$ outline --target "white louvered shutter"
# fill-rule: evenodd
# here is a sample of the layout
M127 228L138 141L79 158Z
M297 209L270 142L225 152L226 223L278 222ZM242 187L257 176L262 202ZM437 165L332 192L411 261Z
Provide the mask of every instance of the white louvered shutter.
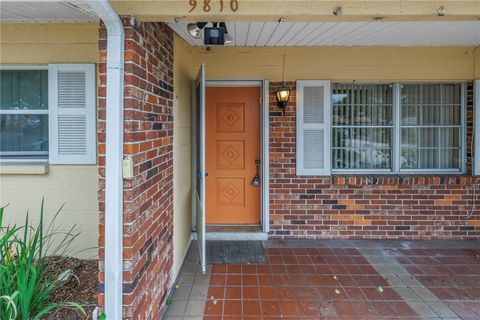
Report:
M56 64L49 67L49 162L53 164L96 164L96 134L95 81L95 66L91 64Z
M303 81L297 81L297 175L330 175L330 122L331 88L330 81L308 80Z

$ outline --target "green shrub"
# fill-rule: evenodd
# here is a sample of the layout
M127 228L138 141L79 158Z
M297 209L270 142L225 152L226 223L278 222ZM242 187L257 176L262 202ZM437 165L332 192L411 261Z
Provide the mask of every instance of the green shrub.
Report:
M73 307L85 314L83 307L77 303L60 301L52 303L49 300L55 290L66 283L66 279L55 276L45 257L49 255L61 256L67 254L72 241L78 236L74 225L68 232L61 232L55 224L55 220L62 208L58 210L47 228L44 227L44 203L42 199L40 214L40 220L36 226L31 225L28 212L23 226L2 224L5 208L0 208L0 320L19 320L40 319L45 315L57 308L66 307Z

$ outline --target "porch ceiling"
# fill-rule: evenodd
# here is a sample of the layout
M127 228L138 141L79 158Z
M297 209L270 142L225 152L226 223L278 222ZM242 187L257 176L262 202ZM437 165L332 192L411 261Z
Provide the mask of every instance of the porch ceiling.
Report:
M305 46L309 47L318 46L469 46L480 45L480 21L452 21L436 22L430 21L416 22L358 21L356 22L286 22L282 23L274 22L227 22L227 28L230 35L234 38L234 43L228 46L243 47L264 47ZM167 23L175 32L193 46L203 46L203 39L194 39L188 34L186 29L188 22L181 21Z
M99 20L85 1L74 0L64 1L22 1L2 0L0 3L0 22L5 23L59 23L76 22L81 23L96 22Z

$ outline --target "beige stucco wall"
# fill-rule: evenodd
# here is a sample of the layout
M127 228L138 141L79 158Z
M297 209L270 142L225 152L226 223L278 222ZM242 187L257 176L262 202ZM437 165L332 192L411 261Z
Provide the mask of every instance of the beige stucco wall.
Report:
M75 223L80 234L73 244L71 254L76 256L92 258L97 256L98 224L98 170L96 165L50 165L46 174L35 175L13 174L6 175L0 173L0 205L8 205L6 212L6 220L12 222L23 223L28 209L31 218L38 219L41 200L45 197L45 220L50 220L60 206L65 203L64 207L57 220L57 224L64 230L69 229ZM98 59L98 24L0 24L0 65L24 65L56 63L96 63Z
M193 56L190 47L182 39L175 35L174 44L174 136L173 144L174 160L174 275L173 280L177 276L190 242L192 225L191 205L191 166L192 168L191 156L191 91L193 76L193 71L192 64Z
M315 47L313 48L214 48L210 51L200 48L195 48L195 67L205 61L208 78L256 78L267 79L271 81L281 81L283 58L285 54L285 80L314 79L341 81L361 80L366 81L427 81L450 80L468 80L473 78L474 68L474 47Z
M474 78L476 79L480 79L480 46L477 46L474 51Z

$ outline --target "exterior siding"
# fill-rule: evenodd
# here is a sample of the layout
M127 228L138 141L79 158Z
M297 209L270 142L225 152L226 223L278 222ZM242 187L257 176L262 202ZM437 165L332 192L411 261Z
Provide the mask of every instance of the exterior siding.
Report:
M270 238L297 239L478 239L480 235L480 215L478 211L472 211L474 200L478 206L480 178L471 176L471 161L469 160L469 174L457 176L356 175L348 176L339 175L308 177L296 175L296 114L295 81L287 84L293 88L291 98L284 117L276 105L275 91L282 83L270 83L270 114ZM471 148L473 118L472 89L470 84L468 103L468 148ZM473 151L468 149L470 159Z
M404 82L417 81L465 81L475 79L474 68L479 69L479 51L472 47L445 46L443 47L295 47L241 48L215 47L208 51L203 48L194 47L196 69L203 61L206 65L208 79L267 79L271 81L321 80L370 82L381 81L400 81ZM285 55L285 71L283 80L283 61Z
M192 202L191 189L192 181L191 177L192 171L192 148L191 141L192 135L191 128L192 118L191 93L192 83L194 76L192 62L192 54L191 49L187 43L175 34L174 43L174 135L173 141L174 181L173 183L174 187L174 230L173 234L174 248L174 254L173 279L178 274L189 246L192 232Z
M25 215L28 210L32 219L38 222L41 202L45 198L45 221L50 221L60 207L64 204L62 211L57 218L56 222L62 229L67 232L75 223L80 234L72 244L70 255L81 258L97 258L98 218L98 202L97 198L98 170L96 165L48 165L48 173L36 175L28 174L21 168L25 165L18 164L19 171L12 174L5 174L0 166L0 206L8 205L5 216L6 223L24 224ZM98 24L72 24L64 23L62 24L0 24L0 64L5 65L46 65L50 63L98 63Z
M130 17L123 17L125 36L125 95L124 118L124 155L133 157L134 169L134 179L124 182L124 196L123 219L124 224L123 253L124 260L123 289L124 319L158 319L162 315L172 276L173 264L173 32L163 23L141 23ZM105 83L106 31L102 28L100 32L100 72L101 70L99 93L100 97L99 124L99 154L100 174L104 178L105 148ZM104 259L103 219L104 205L104 181L102 177L99 191L101 216L99 250L100 261ZM103 305L103 293L99 298L99 304ZM100 271L100 281L103 282L104 273Z

